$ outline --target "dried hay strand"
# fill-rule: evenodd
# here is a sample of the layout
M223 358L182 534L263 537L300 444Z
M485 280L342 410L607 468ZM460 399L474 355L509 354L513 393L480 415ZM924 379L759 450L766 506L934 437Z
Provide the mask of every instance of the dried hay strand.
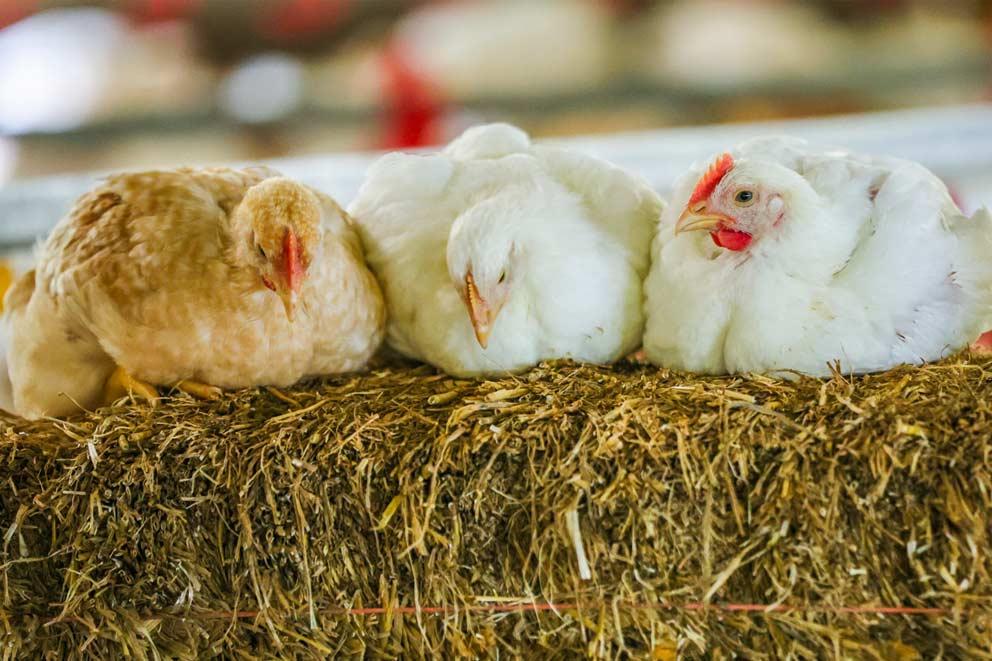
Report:
M125 403L68 422L0 421L0 658L325 658L330 656L417 657L633 658L870 659L992 658L992 564L988 552L992 492L992 360L963 355L941 363L871 376L779 381L764 377L702 378L635 365L602 368L562 363L542 366L522 376L482 382L458 381L424 368L396 368L315 382L291 391L251 389L206 405L178 394L154 409Z

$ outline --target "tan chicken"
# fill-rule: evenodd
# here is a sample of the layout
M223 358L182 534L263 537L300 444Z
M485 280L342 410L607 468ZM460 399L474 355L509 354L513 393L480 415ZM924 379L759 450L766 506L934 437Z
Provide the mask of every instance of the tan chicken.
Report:
M330 198L265 168L154 171L114 176L80 199L40 249L36 269L22 276L6 295L4 327L13 412L26 417L57 416L100 405L130 392L153 401L158 392L151 384L176 387L200 398L215 398L222 389L267 384L285 387L307 376L352 371L362 368L380 344L386 316L378 284L368 269L349 216Z

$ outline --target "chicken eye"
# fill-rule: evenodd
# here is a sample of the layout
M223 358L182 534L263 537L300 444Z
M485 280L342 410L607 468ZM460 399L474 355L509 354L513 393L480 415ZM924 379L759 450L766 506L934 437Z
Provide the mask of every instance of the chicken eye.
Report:
M505 281L506 277L506 273L504 270L500 275L498 280L498 284L501 284Z
M749 190L741 190L736 193L734 199L735 203L739 206L748 206L754 202L754 193Z

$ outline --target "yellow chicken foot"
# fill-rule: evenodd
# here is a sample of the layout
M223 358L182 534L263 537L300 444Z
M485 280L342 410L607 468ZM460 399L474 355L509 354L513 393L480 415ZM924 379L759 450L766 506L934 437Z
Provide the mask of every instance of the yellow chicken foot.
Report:
M0 312L3 311L4 296L12 284L14 279L14 274L13 269L4 262L0 261Z
M221 388L190 380L184 380L177 383L175 387L179 390L201 400L213 401L222 398L223 392Z
M118 367L107 380L104 389L104 405L109 405L126 396L144 400L153 406L157 404L159 393L155 387L133 377L122 368Z
M639 365L644 365L648 364L648 360L645 352L643 349L639 349L639 350L627 356L626 359L629 361Z

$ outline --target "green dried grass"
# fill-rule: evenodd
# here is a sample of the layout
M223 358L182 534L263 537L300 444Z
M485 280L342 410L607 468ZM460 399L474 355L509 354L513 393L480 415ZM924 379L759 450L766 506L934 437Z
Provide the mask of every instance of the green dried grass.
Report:
M473 656L575 657L692 658L992 658L992 586L989 544L992 485L992 361L964 356L923 368L903 368L875 376L782 382L763 378L700 378L644 367L542 366L521 377L476 383L455 380L423 368L393 368L369 375L331 379L285 393L267 389L240 392L208 405L177 395L154 410L125 403L69 422L0 421L0 658L269 658ZM814 610L748 613L681 609L688 602L786 604ZM946 608L940 616L830 612L837 607L865 605ZM484 607L528 603L578 603L579 608L537 612L487 612ZM573 535L576 522L592 576L582 581ZM396 607L457 606L447 614L395 612ZM356 616L341 609L385 606L387 613Z

